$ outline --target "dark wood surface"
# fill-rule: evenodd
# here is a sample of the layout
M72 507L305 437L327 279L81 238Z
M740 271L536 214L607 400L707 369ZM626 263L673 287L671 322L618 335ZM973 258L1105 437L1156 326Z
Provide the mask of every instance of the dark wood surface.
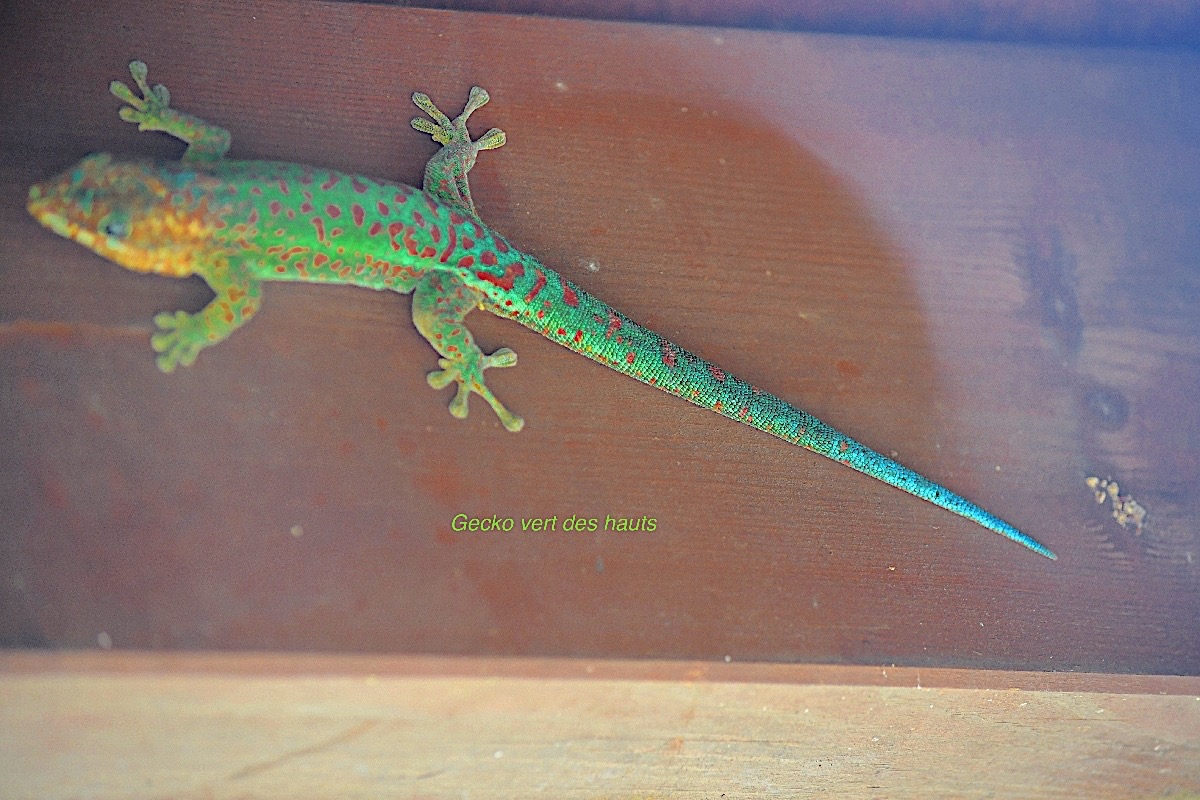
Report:
M1200 671L1200 428L1197 424L1200 185L1198 55L939 43L531 19L340 4L42 4L8 3L0 28L0 390L1 635L16 645L284 649L832 662L1195 674ZM964 494L1031 533L1061 554L1055 564L896 490L614 374L512 324L477 312L469 321L486 349L513 346L522 364L489 378L527 427L511 435L477 402L469 421L454 420L423 378L436 359L409 323L409 299L343 287L269 285L261 316L189 369L167 377L156 371L147 342L154 312L205 303L201 283L130 274L41 229L22 209L26 188L92 150L171 157L180 146L122 123L106 87L140 56L180 107L231 128L237 156L282 158L415 182L434 145L407 126L417 88L450 109L478 82L493 94L475 129L505 128L510 144L481 158L472 178L483 217L517 244L641 322ZM654 533L454 533L455 514L508 517L654 517ZM1121 529L1083 484L1087 476L1112 477L1150 513L1145 530Z

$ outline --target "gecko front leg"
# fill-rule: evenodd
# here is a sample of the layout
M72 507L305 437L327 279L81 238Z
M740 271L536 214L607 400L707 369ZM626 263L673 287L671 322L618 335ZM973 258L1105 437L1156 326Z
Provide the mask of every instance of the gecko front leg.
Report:
M202 349L218 343L244 324L256 313L261 303L261 286L259 281L245 274L242 268L223 268L198 270L217 296L204 308L195 314L182 311L160 313L153 319L159 331L151 337L151 346L159 354L155 362L163 372L170 373L178 366L191 366Z
M204 164L218 162L230 148L231 136L227 130L170 107L170 93L162 83L151 87L147 83L147 65L137 60L130 63L130 72L142 97L136 96L124 82L114 80L110 85L110 92L128 105L119 110L120 117L125 121L137 124L140 131L163 131L189 145L181 160L186 163Z
M468 402L471 392L480 395L493 409L506 429L515 433L523 427L523 419L507 410L486 386L483 375L484 370L491 367L506 368L517 364L517 355L509 348L501 348L490 355L483 355L463 321L467 313L477 306L483 297L450 273L430 272L421 278L413 294L413 319L416 327L442 357L439 361L441 370L429 373L426 380L434 389L441 389L453 382L458 384L457 394L450 404L450 413L460 419L468 416Z

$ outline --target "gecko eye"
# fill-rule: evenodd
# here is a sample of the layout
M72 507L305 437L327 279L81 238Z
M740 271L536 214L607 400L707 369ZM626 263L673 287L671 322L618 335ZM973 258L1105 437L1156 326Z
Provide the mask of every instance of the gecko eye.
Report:
M116 215L110 215L100 224L100 230L105 236L116 239L123 239L128 235L129 229L127 221L123 218Z

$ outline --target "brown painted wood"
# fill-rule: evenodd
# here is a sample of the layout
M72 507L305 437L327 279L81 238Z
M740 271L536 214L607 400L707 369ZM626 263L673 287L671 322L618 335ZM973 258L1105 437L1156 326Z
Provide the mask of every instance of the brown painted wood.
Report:
M520 675L505 672L502 660L180 654L18 654L0 657L0 782L6 797L206 797L529 797L716 797L809 796L920 798L979 796L1046 798L1192 797L1200 790L1200 678L1167 678L1193 694L1139 694L1126 687L1141 676L1059 676L1063 689L1012 691L991 672L971 671L981 688L850 685L865 668L826 667L831 683L716 681L695 675L649 681L608 661L575 664L527 660ZM1065 687L1101 677L1110 688L1089 692ZM793 665L759 665L761 673L796 673ZM594 666L609 674L586 674Z
M1196 674L1200 669L1198 348L1196 95L1200 57L1184 54L923 43L481 16L342 4L127 3L121 9L12 2L3 11L0 88L8 122L0 132L0 438L0 511L8 522L0 540L0 630L8 643L543 655L964 666ZM895 490L623 378L495 317L471 315L484 347L513 346L522 364L491 378L496 392L528 420L521 434L507 434L480 404L460 423L423 381L435 358L408 322L409 300L345 287L269 286L261 317L188 369L168 377L155 371L147 341L154 311L204 304L201 284L128 274L39 228L21 208L26 187L91 150L174 156L179 146L121 123L105 87L140 56L181 107L232 128L237 156L286 158L415 182L433 145L407 127L410 91L421 88L450 109L478 82L494 96L476 122L506 129L510 144L483 157L472 176L483 216L513 241L645 324L967 495L1037 536L1062 555L1054 564ZM654 517L654 533L459 534L450 528L457 514L513 518ZM1087 475L1113 476L1150 514L1143 532L1119 528L1083 483Z
M1181 46L1194 48L1200 44L1200 4L1192 0L1116 0L1062 3L1033 0L774 0L598 0L382 0L405 6L611 20L635 20L647 22L876 35L1075 44L1097 46Z

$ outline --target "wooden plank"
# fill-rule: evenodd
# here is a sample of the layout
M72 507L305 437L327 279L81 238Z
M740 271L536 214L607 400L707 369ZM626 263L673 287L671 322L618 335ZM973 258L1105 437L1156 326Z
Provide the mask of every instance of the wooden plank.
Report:
M1189 797L1200 790L1200 696L1088 692L619 679L500 677L488 674L497 660L462 660L457 674L445 675L428 668L453 662L415 664L398 659L280 657L218 656L220 667L203 666L206 656L118 656L52 656L21 654L0 659L0 787L8 798L131 797L262 798L411 796L424 798L485 797L714 797L809 796L920 798L979 796L1046 798ZM1107 676L1113 686L1130 678Z
M293 676L313 675L364 676L384 673L394 676L489 677L523 679L695 682L816 684L905 688L932 688L1194 696L1200 694L1200 678L1189 676L987 670L912 667L718 661L591 659L533 657L471 657L426 655L300 654L271 652L237 653L214 651L187 652L119 651L0 651L0 666L7 675L61 672L114 674L167 673Z
M7 642L82 646L260 648L805 661L1196 674L1200 661L1200 430L1181 421L1198 419L1198 244L1197 55L886 41L434 13L351 4L133 2L120 6L8 3L0 50L0 96L7 110L0 163L0 388L0 487L3 635ZM486 348L513 345L523 363L494 377L495 388L529 423L511 436L481 407L460 423L423 381L434 359L406 319L409 300L346 288L270 285L261 318L188 369L168 377L155 371L146 342L154 311L204 303L202 285L127 274L40 229L19 206L26 187L93 149L173 156L178 146L120 123L105 88L135 55L146 59L180 106L233 128L237 155L285 158L415 181L433 145L407 128L409 92L422 88L449 108L478 82L494 96L477 123L506 129L510 145L480 161L474 180L483 215L509 238L637 319L1013 520L1062 554L1053 564L899 492L629 381L495 317L470 321ZM457 514L507 517L654 517L654 533L469 535L450 529ZM1110 475L1151 513L1144 531L1118 527L1083 482Z

